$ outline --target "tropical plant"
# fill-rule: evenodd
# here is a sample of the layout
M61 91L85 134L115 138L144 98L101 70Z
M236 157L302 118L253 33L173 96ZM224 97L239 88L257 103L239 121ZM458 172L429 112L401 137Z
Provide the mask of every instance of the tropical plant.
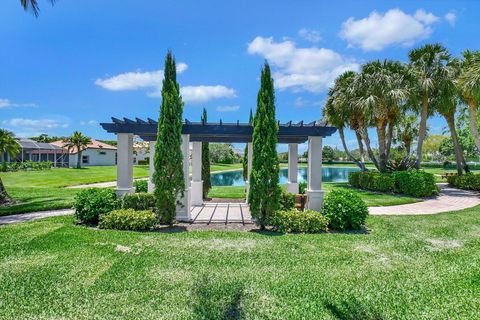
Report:
M37 0L20 0L20 2L25 11L32 11L33 14L37 17L39 16L40 10ZM56 0L48 0L53 6L56 2Z
M252 142L253 146L252 167L252 171L250 175L250 191L248 195L248 201L252 215L259 226L263 230L271 217L278 208L280 195L279 178L279 163L277 155L276 147L278 140L278 125L275 116L275 99L274 84L269 65L267 61L261 71L261 85L258 94L256 111L253 123L253 131Z
M86 148L88 145L92 143L91 138L88 137L84 135L80 132L76 130L73 134L64 141L64 147L66 147L70 153L71 149L76 150L77 154L77 163L76 168L79 169L81 168L82 160L82 153Z
M19 144L14 137L13 133L9 131L4 129L0 129L0 153L2 168L6 168L6 163L5 154L8 154L12 158L16 156L21 150L21 148ZM3 182L0 177L0 205L5 205L11 203L12 199L7 192L3 184Z
M420 169L420 163L422 158L423 144L426 136L427 128L427 118L433 114L434 110L431 105L432 101L437 95L442 82L445 77L448 77L449 69L447 65L450 59L450 55L447 49L438 43L436 44L427 44L419 48L414 49L409 52L410 67L415 76L415 83L414 94L410 96L410 104L418 108L420 115L420 120L419 135L417 144L416 161L416 167Z
M461 99L468 105L469 117L471 130L476 147L478 152L480 152L480 140L478 126L478 110L480 98L480 51L475 51L465 50L463 53L463 59L460 65L461 70L458 79L458 87Z
M411 152L411 146L414 141L418 138L419 131L419 127L418 116L415 114L407 114L405 113L401 115L400 114L400 118L394 128L393 143L400 143L403 149L405 150L406 156L409 156Z
M176 61L169 50L165 59L164 77L162 89L162 100L158 122L157 141L155 147L154 165L155 169L153 180L155 187L154 193L156 198L157 212L162 223L169 224L173 223L176 211L177 200L179 195L183 197L186 186L185 183L183 169L183 156L181 148L182 140L181 132L182 126L183 102L180 94L179 85L176 80Z
M209 153L210 155L209 147L209 143L207 142L202 142L202 169L203 191L203 199L206 199L211 188L210 165L210 160ZM202 117L201 119L202 123L207 123L207 112L205 108L203 110Z

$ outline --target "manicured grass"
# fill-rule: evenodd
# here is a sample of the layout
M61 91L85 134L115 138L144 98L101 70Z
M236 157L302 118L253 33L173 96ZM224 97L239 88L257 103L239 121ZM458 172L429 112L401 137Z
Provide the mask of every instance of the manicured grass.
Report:
M141 319L231 319L237 318L280 319L480 319L480 289L480 207L463 211L436 215L407 217L368 217L367 224L370 234L338 233L310 235L281 235L269 233L204 231L172 233L147 233L98 230L74 225L72 217L60 217L0 227L0 317L6 319L109 319L118 318Z

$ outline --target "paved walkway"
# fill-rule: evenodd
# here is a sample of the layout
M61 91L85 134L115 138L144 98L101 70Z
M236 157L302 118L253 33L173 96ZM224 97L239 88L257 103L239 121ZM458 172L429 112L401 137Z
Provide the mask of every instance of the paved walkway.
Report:
M104 182L88 184L76 185L64 187L70 189L89 188L105 188L116 187L117 181L111 181L107 182ZM137 178L139 179L134 179L137 180L148 180L148 178Z
M427 199L421 202L409 204L392 206L378 207L369 207L369 213L372 215L427 215L460 210L472 207L480 204L480 198L479 193L475 192L451 188L446 184L439 184L441 190L439 196Z
M74 209L62 209L60 210L55 210L35 212L33 213L18 214L6 216L0 216L0 225L7 224L29 221L48 217L59 216L70 215L74 213Z
M192 223L196 224L201 223L205 224L220 223L224 224L239 223L244 225L252 223L252 218L248 206L245 202L235 203L227 202L229 203L204 203L204 205L198 206L192 206L191 211L191 215L193 219Z

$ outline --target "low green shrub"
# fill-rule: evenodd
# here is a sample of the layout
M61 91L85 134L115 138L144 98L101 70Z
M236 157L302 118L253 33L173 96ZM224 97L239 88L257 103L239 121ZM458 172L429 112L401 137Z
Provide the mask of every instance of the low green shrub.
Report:
M153 208L155 208L155 197L153 193L137 193L133 194L127 194L122 197L122 208L125 209L144 210L148 210L152 211Z
M280 200L280 210L283 211L290 210L294 208L295 206L295 195L290 193L283 189L282 190Z
M362 172L360 171L356 172L351 172L348 177L348 182L351 186L356 188L360 188L360 181L362 174Z
M373 190L379 191L382 192L394 192L395 188L395 182L393 176L389 174L377 174L373 176Z
M1 167L2 171L32 171L47 170L52 168L53 163L50 161L44 161L38 162L27 160L28 161L20 162L15 162L7 163L5 162Z
M119 210L115 210L100 216L99 228L106 229L128 230L137 231L148 230L153 228L157 224L158 220L156 216L152 211L146 210L142 211L138 211L131 209L121 209Z
M307 182L303 181L304 182L300 182L299 185L299 194L305 194L307 189Z
M144 192L148 192L148 181L146 180L136 180L133 183L134 188L135 186L135 192L139 193Z
M436 185L435 178L433 174L425 172L421 170L410 170L404 171L395 172L392 174L394 178L396 192L414 197L427 197L432 196L438 194L438 188Z
M89 188L91 189L83 189L76 194L74 201L75 216L81 223L94 224L98 223L99 217L101 215L116 209L120 206L120 202L117 198L115 191L111 189Z
M480 191L480 174L473 174L470 173L465 175L457 176L458 175L446 177L448 182L451 186L461 189L470 190Z
M315 233L327 231L328 225L328 220L320 213L312 210L300 211L296 209L289 210L276 212L274 216L270 220L270 224L274 230L284 233Z
M337 230L356 229L360 229L365 223L365 221L368 215L368 209L364 201L360 197L357 192L346 190L332 190L325 198L322 213L329 221L329 226L333 229Z

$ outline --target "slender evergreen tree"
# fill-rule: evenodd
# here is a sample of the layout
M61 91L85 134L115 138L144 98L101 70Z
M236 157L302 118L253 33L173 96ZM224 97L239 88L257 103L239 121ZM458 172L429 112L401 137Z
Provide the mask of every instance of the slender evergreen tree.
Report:
M275 116L275 100L274 85L269 65L266 62L261 72L261 86L257 98L257 107L253 123L254 127L252 141L253 145L252 170L250 177L250 190L248 200L252 216L263 231L268 223L269 217L274 214L278 208L280 195L279 178L279 163L276 148L278 140L278 125Z
M209 143L207 142L202 142L202 169L203 191L203 199L206 199L211 188L210 166L209 147ZM207 112L205 108L203 108L203 112L202 117L201 119L202 123L207 123Z
M181 147L182 140L181 136L182 124L183 103L180 95L179 86L176 80L176 67L175 60L169 50L165 60L164 77L162 91L162 100L158 124L157 141L155 147L154 165L155 169L153 180L155 187L154 193L156 200L157 211L160 218L160 223L172 224L174 220L176 211L177 199L179 195L183 196L185 189L185 184L183 170L183 157Z
M248 142L245 146L244 152L243 163L242 161L243 169L243 177L246 182L248 179ZM249 125L253 123L253 116L252 109L250 109L249 121Z

